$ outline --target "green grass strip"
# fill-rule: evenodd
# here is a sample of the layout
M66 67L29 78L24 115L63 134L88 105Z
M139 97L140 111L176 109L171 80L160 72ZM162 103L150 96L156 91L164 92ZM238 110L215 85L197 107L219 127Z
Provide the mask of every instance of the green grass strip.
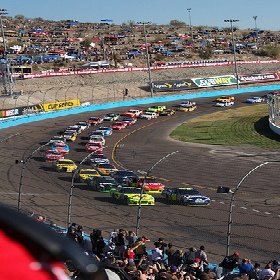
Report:
M174 139L186 142L198 143L202 144L221 145L233 146L246 145L254 146L267 149L280 149L280 136L272 132L269 127L268 120L268 108L266 104L257 104L259 105L246 106L237 108L233 108L225 110L220 110L214 113L198 117L184 123L175 129L170 136Z

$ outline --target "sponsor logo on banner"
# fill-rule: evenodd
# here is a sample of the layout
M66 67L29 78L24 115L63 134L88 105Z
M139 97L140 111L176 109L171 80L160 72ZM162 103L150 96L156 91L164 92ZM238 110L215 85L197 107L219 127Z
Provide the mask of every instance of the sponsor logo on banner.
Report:
M198 87L210 87L226 85L232 85L237 83L237 80L235 76L233 75L229 75L225 76L220 76L205 78L197 78L191 79L197 86Z
M240 75L239 78L241 82L255 82L262 81L277 80L279 79L277 73L267 73L265 74L260 74L244 75Z
M74 99L72 100L68 100L57 102L42 104L41 104L43 108L43 111L47 111L45 112L51 111L65 109L80 106L80 100L78 99Z
M155 81L153 82L153 86L154 90L159 91L183 90L188 89L196 88L196 85L189 79L185 80L181 80L167 81Z
M17 108L13 109L10 109L2 111L1 114L2 117L8 117L15 116L19 115L19 109Z

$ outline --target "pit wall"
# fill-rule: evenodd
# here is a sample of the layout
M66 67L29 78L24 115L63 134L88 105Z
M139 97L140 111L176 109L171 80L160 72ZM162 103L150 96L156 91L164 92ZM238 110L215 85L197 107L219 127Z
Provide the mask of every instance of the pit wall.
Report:
M111 109L121 107L131 107L139 105L149 104L154 103L162 103L185 99L193 99L214 97L222 95L235 95L245 93L256 93L266 91L273 91L280 90L280 84L275 84L277 85L260 86L244 88L227 90L215 91L209 91L190 94L171 95L165 96L154 97L142 99L123 101L100 104L95 104L67 109L66 110L54 111L32 115L21 116L5 119L0 122L0 129L2 129L10 127L43 120L49 119L88 112ZM271 128L271 122L270 125Z

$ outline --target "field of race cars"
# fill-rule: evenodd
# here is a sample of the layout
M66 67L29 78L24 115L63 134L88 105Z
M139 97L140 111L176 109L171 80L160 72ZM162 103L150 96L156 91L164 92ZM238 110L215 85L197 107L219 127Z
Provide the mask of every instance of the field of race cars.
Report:
M195 116L225 109L216 107L217 100L207 99L192 101L184 101L186 109L176 104L153 105L149 112L157 114L155 118L139 118L149 106L140 106L136 108L120 108L113 111L102 111L44 121L3 130L2 137L14 136L1 149L3 156L1 164L3 174L7 174L2 187L2 202L15 205L21 167L14 164L14 160L22 156L27 156L40 145L51 142L47 148L34 155L24 171L22 208L41 213L59 225L66 225L66 213L69 191L73 174L75 184L73 201L72 220L89 229L98 227L108 231L114 228L135 228L137 207L132 206L139 204L139 190L144 186L146 198L143 204L140 232L148 232L151 239L155 236L171 236L173 243L178 245L209 244L208 252L215 259L217 252L224 252L229 197L216 195L216 188L219 184L234 186L240 177L259 162L273 155L269 153L258 154L250 157L251 150L238 153L234 151L220 148L216 149L191 145L168 139L168 135L174 127ZM273 258L279 229L278 200L270 197L278 193L276 185L267 183L267 178L273 174L266 169L257 176L252 176L248 182L259 189L257 193L249 188L237 198L235 217L236 221L235 236L232 241L232 248L241 250L258 259L264 256ZM145 172L158 160L166 154L178 150L177 154L157 166L149 176L145 178ZM245 94L235 97L234 106L253 106L245 102L250 96ZM120 122L125 118L130 118L121 129L113 129L113 123ZM45 153L49 149L56 155L61 156L48 159ZM91 140L98 148L90 150L85 147ZM73 133L76 137L65 139L66 131ZM114 119L104 120L107 114L113 115ZM264 241L265 246L256 242L253 238ZM118 174L119 171L131 171L131 174ZM89 157L82 165L78 165L85 157ZM278 172L272 176L277 180ZM264 237L269 231L270 237ZM79 122L85 124L83 129ZM155 113L154 109L162 110ZM200 207L187 207L196 205Z

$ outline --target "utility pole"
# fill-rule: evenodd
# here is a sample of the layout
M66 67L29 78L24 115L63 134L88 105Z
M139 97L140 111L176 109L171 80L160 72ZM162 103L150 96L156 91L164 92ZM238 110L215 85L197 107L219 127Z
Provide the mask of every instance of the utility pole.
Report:
M6 9L0 9L0 20L1 32L3 44L3 57L4 63L1 68L3 68L1 70L3 77L4 95L12 96L13 94L13 90L12 83L13 85L12 73L10 63L10 61L8 57L7 48L4 31L2 16L8 14Z
M143 28L145 40L146 57L147 61L148 73L149 84L150 90L150 97L153 97L154 92L153 88L153 84L151 75L150 58L148 47L147 38L146 30L146 26L147 24L151 24L151 22L137 22L137 24L139 24L143 25Z
M187 9L189 16L189 24L191 36L192 41L193 39L193 32L192 27L191 12L191 8L189 8Z

